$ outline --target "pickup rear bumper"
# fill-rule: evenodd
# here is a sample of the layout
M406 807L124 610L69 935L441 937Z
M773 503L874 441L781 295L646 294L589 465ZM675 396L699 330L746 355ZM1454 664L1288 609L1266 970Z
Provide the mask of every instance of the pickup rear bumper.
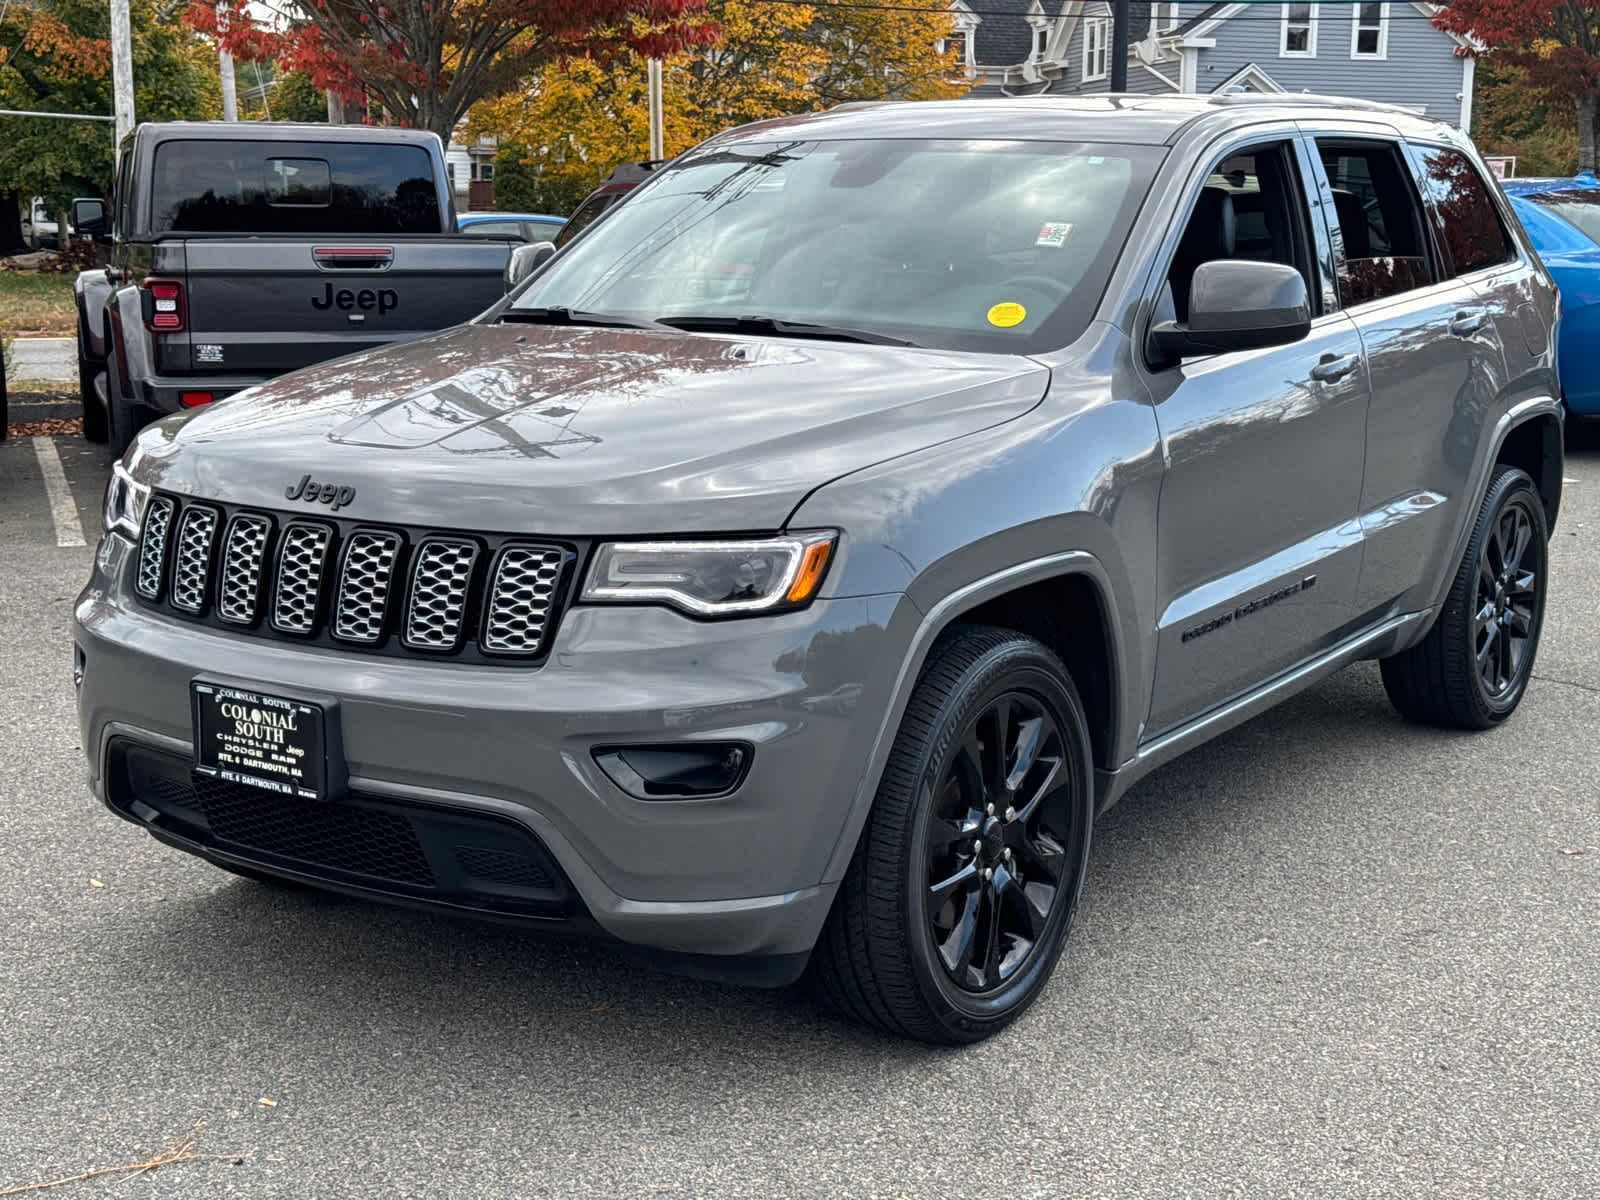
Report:
M193 404L186 405L183 400L184 394L209 393L213 401L225 398L245 389L268 381L273 375L264 374L215 376L160 376L132 381L139 403L160 413L167 414L182 411Z

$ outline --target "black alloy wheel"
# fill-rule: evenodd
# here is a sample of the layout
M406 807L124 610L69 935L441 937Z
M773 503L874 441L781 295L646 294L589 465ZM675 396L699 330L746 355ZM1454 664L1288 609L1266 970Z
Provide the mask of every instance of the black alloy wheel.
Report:
M828 1000L850 1017L929 1043L956 1044L981 1040L1012 1022L1041 994L1070 931L1087 859L1093 812L1092 766L1087 719L1074 685L1058 658L1039 641L1015 631L960 625L945 634L931 652L907 706L866 824L812 958L812 976Z
M1419 644L1381 661L1382 679L1391 701L1403 716L1421 722L1465 729L1488 729L1509 717L1525 694L1532 672L1541 631L1547 588L1547 517L1533 480L1521 469L1499 465L1492 476L1463 559L1432 628Z
M1533 637L1541 606L1543 577L1543 546L1534 547L1535 532L1533 518L1527 504L1520 497L1499 511L1486 537L1479 558L1474 625L1474 657L1485 694L1492 701L1503 701L1521 682L1534 645Z
M927 927L944 970L956 987L976 995L993 993L1036 955L1069 874L1066 847L1074 841L1070 791L1061 788L1065 751L1060 730L1039 696L1009 691L991 702L971 720L937 790L923 845Z

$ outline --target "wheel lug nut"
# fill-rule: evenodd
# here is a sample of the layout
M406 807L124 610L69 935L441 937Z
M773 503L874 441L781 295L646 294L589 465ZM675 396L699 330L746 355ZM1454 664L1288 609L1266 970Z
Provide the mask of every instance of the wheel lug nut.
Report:
M995 814L996 809L995 804L991 803L986 806L986 815L991 816Z
M983 874L985 881L992 881L994 873L993 869L985 867Z
M983 848L983 844L981 839L975 839L972 845L972 851L975 856L980 855Z
M1015 820L1017 813L1014 807L1008 806L1003 817L1007 821L1011 821Z
M1002 855L1003 859L1008 862L1012 860L1012 850L1008 847L1003 850Z

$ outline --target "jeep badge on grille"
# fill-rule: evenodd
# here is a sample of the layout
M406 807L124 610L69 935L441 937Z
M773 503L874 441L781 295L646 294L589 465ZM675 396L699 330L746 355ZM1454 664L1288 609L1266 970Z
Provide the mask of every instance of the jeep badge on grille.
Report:
M290 500L304 500L309 503L319 502L331 505L332 511L337 511L354 501L356 494L355 488L349 486L313 481L309 474L305 474L295 483L285 489L285 497Z

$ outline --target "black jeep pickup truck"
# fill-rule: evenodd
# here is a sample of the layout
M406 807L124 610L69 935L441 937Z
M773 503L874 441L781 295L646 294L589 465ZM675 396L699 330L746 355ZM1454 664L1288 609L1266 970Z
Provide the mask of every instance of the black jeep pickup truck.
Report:
M500 298L511 242L459 236L440 140L433 133L389 128L176 122L141 124L123 142L110 212L85 223L110 245L110 266L81 273L75 285L85 437L123 450L140 427L159 416L210 402L288 371L355 351L409 339L470 319Z

